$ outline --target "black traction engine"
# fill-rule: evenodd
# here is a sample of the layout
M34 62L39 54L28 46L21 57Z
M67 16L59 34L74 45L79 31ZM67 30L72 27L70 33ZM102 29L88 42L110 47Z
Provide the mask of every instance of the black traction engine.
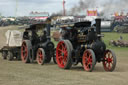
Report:
M54 51L55 51L53 42L51 42L50 34L50 30L51 26L49 23L44 23L46 22L42 23L41 23L30 25L30 27L26 28L23 36L23 42L21 48L21 57L23 62L26 63L34 62L36 60L38 64L44 65L43 64L45 63L49 63L49 61L50 63L52 56L54 61L56 64L56 60L54 55Z
M108 49L106 49L106 45L105 44L102 40L101 37L103 37L100 30L101 30L101 19L96 19L96 24L93 26L91 26L91 22L87 21L83 22L79 22L70 24L66 24L60 25L61 30L62 28L61 35L61 39L58 44L56 50L56 60L59 67L65 69L70 69L72 65L76 65L80 62L83 66L85 70L90 72L93 71L94 68L96 64L96 62L102 62L103 64L104 69L107 71L113 71L115 69L116 63L116 57L113 51Z

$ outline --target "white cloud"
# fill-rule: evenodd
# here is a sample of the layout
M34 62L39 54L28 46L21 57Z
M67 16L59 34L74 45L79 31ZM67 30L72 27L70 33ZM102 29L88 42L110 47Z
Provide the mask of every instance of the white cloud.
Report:
M45 11L50 13L54 13L59 11L62 10L62 2L63 0L17 0L17 1L18 1L18 6L16 6L16 2L16 0L5 0L0 0L0 8L1 6L0 13L4 16L15 16L15 13L16 7L18 8L17 15L22 16L27 15L30 13L28 12L35 11ZM66 2L66 8L68 9L70 8L80 0L65 0Z

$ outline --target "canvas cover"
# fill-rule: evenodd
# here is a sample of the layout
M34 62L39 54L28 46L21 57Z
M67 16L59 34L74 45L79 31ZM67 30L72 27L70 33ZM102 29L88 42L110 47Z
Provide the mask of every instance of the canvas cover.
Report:
M16 47L21 46L22 43L23 33L19 31L15 30L9 30L5 33L6 39L6 45L10 47Z

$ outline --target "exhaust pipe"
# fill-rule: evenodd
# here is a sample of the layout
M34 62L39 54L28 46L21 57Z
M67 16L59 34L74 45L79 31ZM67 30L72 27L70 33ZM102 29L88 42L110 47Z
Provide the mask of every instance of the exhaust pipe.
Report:
M94 21L96 21L96 32L97 34L101 34L101 20L102 19L98 18Z
M49 24L47 24L47 39L50 40L50 33L51 25Z
M51 38L50 40L50 35L51 23L51 18L47 18L46 23L47 23L46 27L47 25L47 38L50 42Z

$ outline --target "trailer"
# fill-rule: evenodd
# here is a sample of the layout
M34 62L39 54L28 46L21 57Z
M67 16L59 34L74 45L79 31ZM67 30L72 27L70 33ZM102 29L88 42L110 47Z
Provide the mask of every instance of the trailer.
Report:
M19 31L15 30L9 30L5 33L6 39L6 46L3 46L1 50L3 59L8 59L6 60L12 61L14 59L20 60L21 59L20 52L22 41L23 33Z

